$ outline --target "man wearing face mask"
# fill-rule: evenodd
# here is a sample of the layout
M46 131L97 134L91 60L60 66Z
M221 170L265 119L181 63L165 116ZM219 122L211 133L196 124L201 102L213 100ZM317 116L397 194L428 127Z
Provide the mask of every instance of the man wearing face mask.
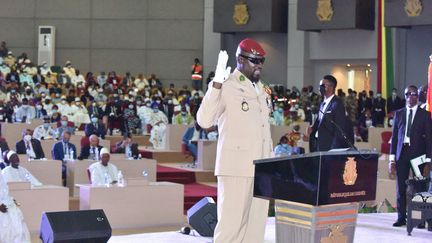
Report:
M390 113L395 111L403 107L404 105L404 101L398 96L397 89L395 88L393 88L391 96L390 95L387 99L387 112Z
M41 145L40 141L34 138L32 138L33 131L29 129L25 129L22 134L23 139L17 142L16 145L16 150L17 154L27 154L30 158L35 159L40 159L45 158L44 152Z
M321 151L327 151L332 149L345 148L351 147L350 146L349 142L354 143L353 128L348 118L345 114L345 108L343 103L339 97L335 96L335 91L337 84L336 78L331 75L325 75L320 82L320 92L323 98L319 108L319 112L317 118L309 129L309 140L310 152Z
M94 134L95 135L102 138L103 139L105 139L106 131L105 125L99 121L98 117L94 116L92 116L91 119L91 123L85 125L85 133L88 138L89 136Z
M181 112L174 117L173 124L187 125L191 125L194 121L194 119L192 115L188 112L185 106L182 106L181 108Z
M40 125L34 129L34 138L40 140L46 140L55 139L57 136L55 130L52 126L50 121L50 117L49 116L45 116L44 119L44 124Z
M29 122L35 118L35 107L29 105L28 99L23 97L21 106L17 109L15 116L16 121L19 122Z
M59 138L63 132L67 131L73 135L75 131L75 127L73 123L68 121L68 117L63 115L61 118L60 122L57 123L57 128L56 130L57 138Z
M47 111L45 110L40 102L37 102L36 104L35 115L35 119L44 119L45 116L47 116Z
M373 110L372 115L374 122L375 125L378 126L384 126L384 119L386 114L385 110L386 104L386 100L382 98L382 96L380 92L377 92L376 97L373 101Z
M150 139L149 139L152 144L154 149L165 149L166 147L166 126L168 123L168 119L166 115L161 111L158 108L158 106L155 102L152 106L153 111L150 117L149 123L152 127L150 134Z
M273 111L272 116L271 123L276 126L280 126L284 125L284 121L285 121L283 108L280 106Z
M263 242L269 201L253 197L254 173L253 160L271 157L272 143L270 132L269 116L270 112L270 97L260 79L266 53L259 43L251 39L244 39L239 43L236 54L237 68L230 74L231 68L227 67L228 55L225 50L220 52L214 78L210 83L197 114L197 121L202 128L209 128L218 122L219 135L215 171L218 182L218 201L217 205L218 221L214 234L214 243L237 242L243 242L248 243Z

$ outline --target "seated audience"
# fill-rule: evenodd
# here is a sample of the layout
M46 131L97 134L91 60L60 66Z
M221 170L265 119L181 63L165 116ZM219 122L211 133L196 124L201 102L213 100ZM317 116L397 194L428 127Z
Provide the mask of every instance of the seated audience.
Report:
M98 136L94 135L90 135L89 140L90 144L81 148L81 152L78 158L80 160L86 159L95 160L99 160L99 153L103 147L99 145L99 140Z
M90 165L89 168L90 176L91 180L91 184L97 186L109 184L116 184L117 182L118 170L116 166L110 163L109 162L110 158L110 154L108 149L106 148L102 148L100 152L100 156L101 160Z
M32 186L41 186L42 184L39 180L34 177L28 170L21 166L19 166L20 162L19 158L16 152L12 150L10 150L7 154L7 160L8 166L2 170L2 174L6 182L30 182Z
M279 141L279 142L275 148L274 147L274 152L275 156L285 156L293 154L294 150L293 147L288 144L288 139L286 136L282 136Z
M47 111L45 110L40 102L37 102L36 104L35 115L35 119L42 119L47 115Z
M66 157L70 156L71 152L73 155L73 159L76 159L76 149L75 145L69 142L71 135L72 134L68 131L64 131L61 136L61 140L58 142L54 144L52 151L52 156L54 160L60 160L64 162L65 158L65 154L67 155Z
M164 113L158 109L158 106L155 102L152 106L153 110L150 117L149 123L152 127L150 134L150 138L149 140L152 144L154 149L165 149L166 147L166 128L168 123L168 119Z
M125 153L127 158L136 157L138 154L138 144L132 142L132 135L128 133L123 135L123 140L116 143L115 150L114 148L114 153Z
M40 141L34 138L32 138L33 131L29 129L25 129L22 134L23 139L17 142L16 145L16 152L19 154L27 154L27 156L31 159L40 159L45 158L44 152L41 145Z
M1 228L0 233L0 242L11 242L30 243L30 234L27 226L24 221L23 215L17 204L13 198L9 194L9 189L7 183L0 172L0 224Z
M29 102L27 98L23 98L22 101L21 106L16 110L15 114L15 118L16 122L29 122L35 118L35 109L33 106L29 105Z
M184 106L181 107L181 112L175 116L173 120L173 124L189 125L193 124L194 120L194 119L190 113L188 112L186 107Z
M58 123L57 124L56 134L58 139L64 131L68 131L71 135L75 134L75 128L73 122L69 122L67 116L62 116L61 119L62 120Z
M207 138L205 130L201 128L197 122L195 122L194 126L186 129L182 139L183 143L187 145L188 150L192 155L194 159L195 162L197 158L197 146L196 142L200 139L205 139Z
M105 125L101 122L99 121L98 117L94 116L92 116L91 119L91 123L85 125L85 134L88 138L89 136L94 134L95 135L102 138L103 139L105 139L106 132Z
M39 140L46 140L55 139L57 136L55 129L52 127L49 116L45 116L44 119L44 124L37 126L34 131L33 137Z

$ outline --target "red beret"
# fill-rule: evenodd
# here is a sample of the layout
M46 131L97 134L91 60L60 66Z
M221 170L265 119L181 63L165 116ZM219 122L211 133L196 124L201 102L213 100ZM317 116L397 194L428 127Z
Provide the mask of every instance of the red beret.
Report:
M246 52L251 54L254 55L265 56L266 54L266 53L260 44L252 39L246 38L240 42L238 47L238 51L241 50L242 52Z

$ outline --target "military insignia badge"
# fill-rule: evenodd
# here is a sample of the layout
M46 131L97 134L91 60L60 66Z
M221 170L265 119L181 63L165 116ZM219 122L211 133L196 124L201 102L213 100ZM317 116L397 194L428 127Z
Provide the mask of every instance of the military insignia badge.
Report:
M354 185L356 181L358 175L357 174L356 163L357 163L354 159L354 157L347 157L347 161L345 162L345 166L343 176L343 180L345 185Z
M421 0L406 0L404 9L405 9L406 14L410 17L416 17L420 15L422 11L422 4Z
M236 4L234 5L234 9L233 20L236 25L246 25L249 19L249 15L246 3L245 4L245 0L241 0Z
M244 75L240 75L239 80L241 81L245 81L245 76Z
M333 14L333 9L331 0L318 0L317 7L316 15L321 22L331 21Z
M241 109L246 112L247 111L249 110L249 106L247 102L244 100L241 105Z

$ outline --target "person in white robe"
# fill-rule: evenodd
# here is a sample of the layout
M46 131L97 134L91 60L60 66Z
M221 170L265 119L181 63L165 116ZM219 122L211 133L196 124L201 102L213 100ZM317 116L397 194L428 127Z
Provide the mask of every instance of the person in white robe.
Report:
M19 166L20 162L19 158L15 151L11 150L7 153L7 157L9 165L10 166L8 166L2 170L2 174L5 181L8 182L30 182L32 186L42 186L42 183L29 172L28 170L21 166Z
M116 166L110 163L109 162L110 158L110 154L108 149L106 148L102 148L100 152L100 156L101 160L90 165L89 167L91 183L94 186L98 186L110 184L116 184L117 182L118 170Z
M159 110L157 104L153 104L152 109L153 107L153 113L151 114L149 123L152 127L149 140L152 144L154 149L163 150L161 149L166 149L166 132L168 121L168 120L167 116L163 112Z
M153 111L151 108L151 102L149 98L146 102L145 100L145 105L140 105L137 109L137 114L141 121L141 130L143 135L148 135L147 128L147 124L149 124L151 116L153 112Z
M22 102L21 106L16 109L16 111L15 118L17 122L29 122L35 118L35 113L36 115L35 108L35 107L28 104L28 99L24 98L23 100L22 98Z
M88 109L84 106L79 97L76 97L75 100L74 104L72 104L70 109L71 111L72 116L70 118L71 121L74 122L75 126L79 128L81 124L86 124L90 123L90 118L88 114Z
M1 173L0 174L0 242L11 243L15 242L24 243L30 243L30 234L26 224L25 224L23 215L21 211L17 206L15 201L9 194L9 190L8 186Z

